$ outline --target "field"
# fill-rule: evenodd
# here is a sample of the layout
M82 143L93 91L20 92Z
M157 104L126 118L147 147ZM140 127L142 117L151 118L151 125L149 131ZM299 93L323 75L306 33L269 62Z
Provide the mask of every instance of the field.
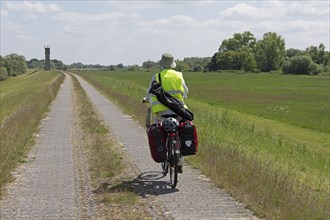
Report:
M198 156L188 158L188 162L210 176L213 181L220 186L225 188L262 216L271 219L325 219L329 217L328 197L329 193L330 135L329 101L330 97L329 84L329 76L295 76L265 73L255 74L243 74L239 72L219 72L215 73L184 73L185 79L189 89L187 104L195 114L194 122L197 126L200 144ZM83 72L79 73L121 106L144 125L146 106L141 104L151 77L151 72L113 72L100 71L98 72Z
M12 179L10 172L14 169L19 162L24 162L24 157L32 145L34 139L33 134L35 134L41 121L51 102L55 97L62 81L64 80L64 75L54 71L49 72L39 71L25 74L10 78L5 81L0 82L0 97L1 105L0 120L1 124L0 129L0 136L1 144L0 148L1 152L0 157L0 187Z

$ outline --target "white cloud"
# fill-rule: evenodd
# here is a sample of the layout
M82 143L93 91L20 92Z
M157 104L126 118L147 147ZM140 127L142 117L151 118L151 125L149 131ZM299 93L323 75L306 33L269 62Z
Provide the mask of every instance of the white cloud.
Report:
M139 1L131 0L127 0L125 1L114 1L106 2L108 5L113 6L120 9L125 10L146 9L151 9L162 8L168 4L168 2L164 1Z
M162 28L169 27L173 28L176 27L183 27L181 26L189 27L194 26L192 25L196 24L196 20L188 16L184 15L174 15L167 18L164 18L152 20L147 20L141 21L140 25L146 27L160 27L158 28L164 27Z
M27 11L33 13L47 13L51 12L52 13L61 11L60 7L59 7L56 5L51 3L49 4L45 4L41 2L33 1L26 1L12 2L7 1L6 4L6 6L8 10L19 11Z
M198 1L193 1L193 4L200 5L208 5L216 3L218 1L212 0L202 0Z
M259 3L246 1L248 2L238 3L220 12L221 26L225 31L232 30L231 38L233 33L242 32L248 30L254 33L255 37L259 39L262 38L263 34L270 31L275 32L282 36L290 47L296 46L297 48L302 49L302 45L308 46L316 42L329 44L329 40L325 40L329 37L329 1L263 1ZM305 43L302 39L305 39Z
M30 31L25 29L25 28L20 25L16 24L12 22L5 22L3 25L4 28L6 28L7 32L11 33L11 38L15 40L24 41L34 40L35 38Z
M24 16L23 14L23 19L26 21L33 21L37 20L37 16L34 14L25 14Z
M285 39L287 47L303 49L308 46L324 43L328 49L329 39L329 1L225 1L136 1L81 1L76 3L63 1L57 1L56 5L46 1L4 1L1 6L5 6L1 12L2 36L7 40L2 45L5 52L26 46L26 55L36 50L32 45L37 48L39 43L52 45L53 54L58 53L58 58L67 63L74 61L88 63L114 64L118 63L131 64L135 63L140 64L148 59L155 60L159 59L162 52L169 51L178 59L191 56L212 56L217 50L223 40L232 37L234 33L241 33L245 31L250 31L259 39L268 31L276 32ZM16 9L20 13L13 13ZM39 16L43 18L36 20ZM10 27L9 22L13 22Z
M221 12L221 15L225 18L237 18L240 16L250 16L248 17L255 16L259 16L262 14L258 12L260 11L260 9L256 7L242 3L238 3L240 4L237 4L233 7L227 9Z
M254 4L255 2L240 3L236 4L232 7L220 12L221 16L224 18L239 20L250 19L265 19L265 18L273 20L283 20L295 18L303 18L308 19L312 16L320 16L329 15L329 2L325 1L315 1L311 2L301 1L294 1L290 2L286 1L264 1L257 5Z
M274 9L276 9L276 13L277 12L283 11L284 12L286 16L293 16L291 15L300 16L320 16L329 15L329 1L294 1L290 2L286 1L280 2L282 1L271 1L267 2L267 1L261 6L265 8L270 12Z
M98 25L113 24L119 24L119 22L122 22L122 19L130 18L130 17L135 15L128 16L123 13L119 12L106 13L96 14L90 14L71 12L62 12L64 13L59 13L51 17L55 20L63 22L68 22L76 24L94 24Z
M272 5L272 7L263 6L254 6L250 4L244 3L238 3L232 7L225 10L221 12L222 17L226 19L242 20L251 19L270 19L268 18L276 19L281 17L284 15L285 11L277 7L273 7L275 5Z

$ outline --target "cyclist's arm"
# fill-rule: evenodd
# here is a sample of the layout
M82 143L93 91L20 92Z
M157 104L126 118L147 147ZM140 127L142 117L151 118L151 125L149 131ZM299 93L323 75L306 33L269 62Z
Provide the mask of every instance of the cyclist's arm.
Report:
M145 99L149 101L151 104L151 99L150 92L149 92L151 88L152 83L155 79L155 74L154 74L151 79L148 89L147 88Z
M184 91L183 98L187 98L188 91L188 87L187 87L183 78L182 76L182 85L184 89Z

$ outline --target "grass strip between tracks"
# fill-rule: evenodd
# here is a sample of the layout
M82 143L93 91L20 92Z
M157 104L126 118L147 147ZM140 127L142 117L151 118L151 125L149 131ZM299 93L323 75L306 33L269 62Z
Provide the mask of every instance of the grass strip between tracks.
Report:
M124 184L130 182L135 176L134 169L126 155L123 148L112 134L110 129L100 120L84 90L82 88L77 79L73 75L73 82L75 94L76 105L78 112L83 133L82 145L89 153L90 168L92 173L93 184L97 188L94 192L96 196L98 205L102 205L102 209L97 211L96 215L96 219L150 219L149 214L145 208L145 204L135 191L135 189L129 184Z

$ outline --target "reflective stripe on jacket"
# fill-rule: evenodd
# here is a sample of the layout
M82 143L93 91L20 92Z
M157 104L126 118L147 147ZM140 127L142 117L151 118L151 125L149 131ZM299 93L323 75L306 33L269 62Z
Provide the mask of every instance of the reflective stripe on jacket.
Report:
M161 82L163 89L174 97L181 101L184 105L186 109L187 107L184 103L183 97L184 95L184 88L182 84L183 78L182 73L171 69L166 69L155 75L157 76L155 78L155 79L158 83L159 81L159 77L158 79L159 73L161 78ZM152 94L151 100L152 112L155 113L164 111L169 110L169 109L158 101L156 96Z

